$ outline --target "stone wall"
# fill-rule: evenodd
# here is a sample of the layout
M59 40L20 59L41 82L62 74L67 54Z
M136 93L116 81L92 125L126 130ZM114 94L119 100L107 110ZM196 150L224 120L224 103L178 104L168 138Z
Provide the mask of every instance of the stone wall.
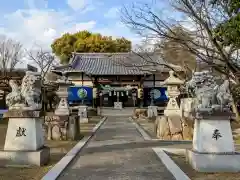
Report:
M193 128L194 122L192 119L184 118L185 117L181 118L180 116L169 116L171 117L165 116L158 116L155 122L155 129L157 138L158 138L162 140L192 140L193 134Z
M79 116L75 115L65 116L59 116L52 114L54 115L49 115L45 116L45 119L43 124L44 134L46 139L49 140L67 140L71 139L74 140L74 137L77 132L78 134L79 128L78 124L75 124L75 123L78 119L76 118ZM72 127L72 123L73 125L74 127ZM78 127L75 127L76 125Z

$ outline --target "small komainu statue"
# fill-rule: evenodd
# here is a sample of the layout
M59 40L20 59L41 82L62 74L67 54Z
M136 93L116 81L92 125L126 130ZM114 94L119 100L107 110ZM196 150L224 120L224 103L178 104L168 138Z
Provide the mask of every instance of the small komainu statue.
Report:
M34 72L27 71L26 74L22 80L22 83L20 87L17 84L14 80L10 80L9 84L12 89L12 92L7 95L6 98L6 104L8 105L9 109L10 110L14 109L31 110L37 110L41 109L41 87L40 76L38 73Z
M198 111L212 111L213 109L217 109L222 110L225 108L229 108L230 102L232 101L232 97L229 88L229 82L228 80L224 80L224 82L219 86L216 82L216 78L213 77L209 71L204 71L200 72L195 72L193 75L191 80L186 83L187 89L191 89L193 93L197 100L197 102L195 106L195 110Z

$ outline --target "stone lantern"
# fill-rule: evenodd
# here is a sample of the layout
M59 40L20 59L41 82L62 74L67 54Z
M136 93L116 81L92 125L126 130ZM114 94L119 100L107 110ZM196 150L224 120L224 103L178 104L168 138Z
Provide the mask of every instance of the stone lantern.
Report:
M167 116L175 114L173 115L181 115L180 107L179 106L176 99L180 94L179 87L180 85L184 84L184 81L180 80L180 79L175 77L173 71L170 71L169 74L170 75L164 82L165 85L167 85L167 91L169 99L166 109L164 111L164 115Z
M65 78L63 79L59 79L57 82L57 83L59 86L58 91L56 93L60 99L59 103L55 111L55 115L62 116L67 116L71 113L70 112L68 101L67 99L68 97L68 87L73 84Z

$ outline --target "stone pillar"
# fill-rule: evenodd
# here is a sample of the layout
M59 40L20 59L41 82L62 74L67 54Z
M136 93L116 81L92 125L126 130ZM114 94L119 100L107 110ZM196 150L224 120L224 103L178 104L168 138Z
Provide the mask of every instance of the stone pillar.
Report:
M168 116L171 115L177 115L181 116L181 113L180 108L177 102L176 98L180 95L179 86L183 84L184 82L178 78L174 77L174 73L175 72L171 71L169 73L170 76L164 82L165 85L167 85L167 89L169 100L166 109L164 111L164 115Z
M234 142L230 122L230 117L233 113L227 112L214 111L210 114L206 112L199 113L197 119L195 120L193 140L193 149L187 151L187 157L189 162L195 170L202 172L240 172L240 154L235 151Z
M89 107L85 106L79 106L78 117L79 115L79 123L88 123L88 122L89 118L88 120L87 108Z
M97 88L94 87L93 90L93 108L95 108L95 106L97 95Z
M40 166L45 165L49 161L50 153L50 149L44 146L44 137L43 132L42 121L40 111L26 110L10 110L4 114L4 117L9 118L8 127L4 147L4 151L0 151L0 159L3 160L10 161L10 163L15 164L35 165Z

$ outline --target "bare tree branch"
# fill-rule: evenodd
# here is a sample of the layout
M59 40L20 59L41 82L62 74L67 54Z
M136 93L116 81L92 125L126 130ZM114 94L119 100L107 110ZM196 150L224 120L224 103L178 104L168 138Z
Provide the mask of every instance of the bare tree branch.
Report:
M5 37L7 36L2 35L1 37L0 35L0 66L1 76L4 77L5 77L7 72L11 72L21 60L23 57L22 44L10 38Z
M216 25L227 19L229 16L228 14L223 12L222 9L228 7L214 7L209 5L208 1L192 0L172 0L170 3L175 10L180 13L184 16L191 20L191 22L194 26L194 29L188 31L191 35L192 39L186 39L176 36L176 33L172 29L177 26L182 26L182 22L177 19L172 19L161 16L160 12L163 10L160 8L157 9L157 4L151 6L148 4L136 4L136 3L129 7L123 7L122 12L122 21L129 27L143 37L153 37L160 40L165 39L173 40L179 43L187 49L191 53L195 55L200 61L206 63L214 69L223 74L228 75L233 79L235 79L235 75L240 74L239 66L235 63L239 60L236 51L236 49L223 46L222 43L217 41L214 34L213 30Z
M48 51L43 50L42 47L36 45L37 47L38 48L34 47L32 50L28 51L26 50L28 57L33 63L35 63L40 70L43 79L44 79L46 75L46 73L48 73L52 66L56 65L57 61L55 60L55 56L51 53Z

